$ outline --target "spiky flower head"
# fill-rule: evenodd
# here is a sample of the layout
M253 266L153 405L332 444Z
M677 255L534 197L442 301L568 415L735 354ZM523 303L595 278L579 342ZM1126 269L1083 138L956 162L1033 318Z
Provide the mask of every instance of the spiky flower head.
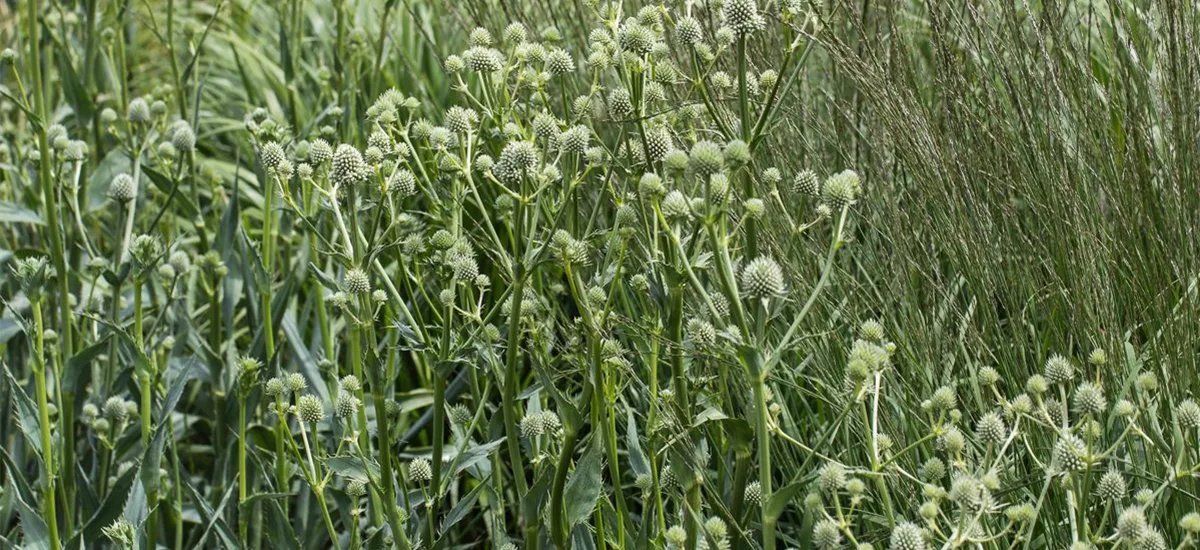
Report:
M128 409L124 400L118 396L108 397L103 406L103 412L105 417L115 424L119 424L125 421L128 417Z
M842 542L842 534L840 528L836 522L830 519L826 519L819 522L814 526L813 537L813 543L816 548L826 550L840 547Z
M1200 513L1194 512L1190 512L1181 519L1179 523L1181 529L1190 534L1194 539L1196 534L1200 534Z
M302 395L297 404L297 414L302 422L311 424L321 422L324 418L324 407L320 398L315 395L309 394Z
M348 391L342 390L338 396L335 405L335 413L338 418L346 419L352 417L357 413L361 403L358 398Z
M1101 387L1097 384L1093 382L1088 381L1080 384L1076 390L1074 396L1073 405L1075 411L1081 414L1087 414L1098 415L1107 409L1107 400Z
M108 198L119 203L127 203L135 199L137 194L137 185L134 179L128 174L119 174L112 179L107 194Z
M1054 466L1060 471L1066 472L1067 471L1082 470L1085 466L1084 460L1087 453L1086 445L1080 438L1072 434L1065 434L1059 439L1054 448L1052 460Z
M827 178L822 191L823 199L836 212L848 205L853 204L858 195L860 188L859 177L853 170L846 170Z
M1151 529L1137 542L1137 550L1168 550L1168 546L1163 534L1156 529Z
M783 295L786 290L784 278L782 271L778 264L769 257L763 256L753 260L743 268L741 275L742 290L751 298L769 298Z
M744 496L744 500L752 506L757 507L763 505L764 496L762 491L761 484L757 481L753 481L746 485Z
M575 62L571 55L566 51L560 48L552 48L547 53L544 60L544 67L545 71L552 75L564 75L574 72L576 68Z
M665 540L670 544L676 547L682 547L686 542L687 538L687 534L684 528L679 525L673 525L665 532Z
M1123 498L1127 490L1126 482L1121 474L1115 470L1109 470L1104 473L1097 486L1096 495L1102 499L1109 501L1116 501Z
M1071 381L1074 377L1074 368L1068 359L1058 354L1054 354L1045 362L1044 374L1047 381L1052 384L1065 383Z
M468 37L469 43L473 46L491 46L493 42L493 38L490 32L485 28L481 27L477 27L472 30Z
M310 142L307 160L314 166L318 166L330 161L333 157L334 152L332 146L325 140L321 138L317 138Z
M267 396L274 397L282 396L286 391L283 379L278 377L272 377L264 383L264 392Z
M133 548L137 535L137 530L127 519L121 518L102 528L102 534L107 538L118 548Z
M707 177L724 169L725 158L721 147L715 143L705 140L701 140L694 144L690 152L688 165L691 170L702 177Z
M692 45L700 42L703 38L703 33L701 24L697 19L691 16L685 16L676 21L675 34L677 39L681 44L688 45Z
M1025 386L1027 392L1036 395L1040 395L1048 391L1049 383L1046 378L1039 374L1034 374L1029 377Z
M1189 398L1180 403L1177 408L1176 414L1181 428L1188 429L1200 428L1200 406L1193 399Z
M664 197L661 204L661 208L664 216L669 220L673 221L686 220L691 217L690 202L687 197L677 190L673 190Z
M423 457L418 457L409 462L409 480L416 483L424 483L432 480L432 468L429 460Z
M668 128L661 126L648 128L645 134L645 142L649 155L649 161L658 161L663 160L672 149L672 140L670 132Z
M749 145L745 142L739 139L735 139L726 144L724 152L724 161L732 168L738 168L746 165L750 163L752 159Z
M297 372L289 373L284 380L286 387L287 385L288 390L294 393L298 393L304 390L307 386L307 382L303 375Z
M369 275L362 269L355 267L347 270L344 276L343 287L346 292L352 294L365 294L371 291Z
M635 20L630 20L621 26L617 33L617 40L623 50L637 54L642 55L649 53L653 47L655 40L654 33L648 28Z
M272 141L264 144L260 150L260 156L263 167L272 171L278 169L287 159L286 153L283 147L278 142Z
M1132 506L1123 510L1118 517L1116 527L1118 536L1123 540L1134 543L1140 539L1148 532L1149 528L1143 509L1139 506Z
M858 331L859 337L865 340L873 342L881 342L885 336L885 330L882 324L878 321L874 319L867 319L861 323Z
M765 27L765 20L759 13L756 0L727 0L722 7L722 15L726 26L738 35L748 35Z
M804 169L797 173L794 177L792 183L792 189L794 193L811 196L817 196L820 192L820 185L817 176L812 170Z
M132 99L128 105L126 118L129 122L137 124L149 123L152 117L151 109L147 101L143 98L139 98Z
M180 123L175 124L171 131L171 142L179 151L184 152L192 151L195 147L196 136L191 127L185 121L180 121Z
M957 399L955 391L952 387L946 386L941 386L936 390L930 399L930 403L933 409L937 411L948 411L957 407Z
M1007 434L1006 428L1003 420L997 412L988 412L979 421L977 425L977 432L980 438L983 442L997 444L1003 441Z
M921 476L925 481L934 482L941 480L946 474L946 467L944 462L938 457L930 457L921 467L920 472Z
M715 344L716 336L716 329L711 323L705 320L696 318L693 318L688 321L686 330L693 343L700 347L710 347Z
M616 120L624 119L633 114L633 106L631 97L628 91L624 88L616 88L610 92L608 99L608 105L609 115Z
M528 439L532 439L545 434L545 426L541 418L539 413L527 413L522 419L520 425L522 436Z
M926 545L923 530L915 524L910 522L904 522L896 525L891 534L890 539L890 550L926 550Z
M847 484L847 478L845 469L841 464L834 462L828 462L818 471L817 480L817 484L820 489L827 494L836 492L842 489Z
M365 181L370 177L371 169L358 149L348 144L340 144L333 155L330 176L334 183L339 186L353 186Z
M475 46L468 49L462 56L468 66L472 71L484 73L492 73L500 70L503 63L501 54L495 50L482 46Z
M993 367L989 366L985 366L980 368L977 375L980 384L986 387L996 385L1001 379L999 372Z

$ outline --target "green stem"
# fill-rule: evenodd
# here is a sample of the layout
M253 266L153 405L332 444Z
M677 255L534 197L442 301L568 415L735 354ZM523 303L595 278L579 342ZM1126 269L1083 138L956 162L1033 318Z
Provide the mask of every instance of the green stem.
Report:
M34 373L36 398L39 411L40 434L43 459L44 490L43 495L43 510L49 533L50 548L60 548L58 530L56 508L55 483L56 470L53 451L46 374L44 342L44 322L39 299L32 304L32 312L34 320Z

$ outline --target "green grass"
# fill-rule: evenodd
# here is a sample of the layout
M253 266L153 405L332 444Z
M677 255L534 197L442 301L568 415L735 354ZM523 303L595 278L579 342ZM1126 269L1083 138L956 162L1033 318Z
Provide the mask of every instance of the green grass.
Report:
M0 223L3 458L0 533L5 544L37 548L688 548L1190 548L1200 543L1197 378L1197 137L1200 11L1172 0L1105 3L727 2L728 7L586 2L189 2L48 4L26 0L0 26L0 41L11 47L0 67ZM816 189L793 188L802 169L816 172ZM575 67L546 62L564 50ZM729 20L755 32L717 30ZM687 44L692 24L706 45ZM761 26L741 6L758 6Z

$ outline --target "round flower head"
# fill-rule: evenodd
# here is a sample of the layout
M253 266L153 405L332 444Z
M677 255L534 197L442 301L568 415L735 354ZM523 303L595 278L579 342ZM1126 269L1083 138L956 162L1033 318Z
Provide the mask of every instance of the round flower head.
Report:
M687 153L678 149L672 149L665 154L663 158L663 164L668 173L676 175L680 175L687 169L689 162L689 157Z
M432 469L429 460L423 457L418 457L409 462L409 480L416 483L423 483L432 480Z
M129 122L137 124L149 123L152 117L151 109L147 101L143 98L136 98L131 100L128 106L126 118Z
M472 420L473 416L471 412L465 405L458 403L448 408L448 416L454 424L464 426L469 424Z
M1098 384L1090 382L1083 382L1075 391L1073 404L1075 411L1081 414L1087 414L1098 415L1107 409L1107 401L1103 391Z
M366 494L367 490L366 484L362 480L353 479L348 482L345 491L348 497L356 499L360 498Z
M540 414L528 413L522 419L520 425L522 436L528 439L532 439L545 434L545 427L540 417Z
M819 471L817 477L817 483L819 488L826 493L833 493L838 491L846 485L847 481L846 473L844 467L840 464L833 462L827 462Z
M623 204L616 210L615 217L615 222L618 227L625 228L636 228L638 221L638 214L637 209L630 204Z
M460 73L467 68L466 63L461 56L453 54L446 58L445 64L446 72L452 75Z
M343 284L344 289L347 293L354 294L365 294L370 292L370 280L368 274L363 270L359 268L352 268L346 271Z
M879 342L883 340L885 336L885 330L881 323L874 319L868 319L861 324L859 328L859 335L862 339L874 342Z
M307 383L303 375L299 373L289 373L285 379L285 384L290 392L297 393L303 390L307 387Z
M116 395L107 399L103 406L103 410L104 416L112 422L118 424L124 422L128 417L128 410L125 405L125 401Z
M309 424L318 423L322 421L324 417L324 408L320 398L311 394L306 394L300 397L297 406L297 414L301 421Z
M676 21L675 34L677 39L681 44L688 45L692 45L700 42L703 38L703 31L700 22L695 18L691 16L685 16Z
M347 391L342 390L339 394L335 406L335 413L338 418L344 419L353 417L357 413L361 403L357 397Z
M283 148L279 143L273 141L265 144L261 147L260 154L262 164L265 169L272 170L280 166L286 159L286 154Z
M490 46L493 42L493 38L490 32L486 29L481 27L477 27L469 34L469 41L472 46Z
M655 39L653 32L647 27L636 21L630 20L621 26L617 34L617 40L623 50L637 54L642 55L649 53L653 47Z
M719 145L710 141L703 140L694 144L689 155L688 167L694 172L703 177L707 177L724 169L724 154Z
M700 347L709 347L715 344L716 338L716 329L711 323L705 320L696 318L691 318L687 324L687 332L693 343Z
M981 385L986 386L991 386L997 384L1000 380L1000 375L994 367L986 366L979 369L978 374L978 379Z
M506 43L513 44L519 44L527 41L528 37L526 28L521 22L514 22L505 27L503 38Z
M137 186L135 180L127 174L119 174L113 178L107 193L108 197L115 202L122 203L127 203L135 199L137 194Z
M185 123L175 125L172 135L172 144L180 151L185 152L192 151L195 147L195 143L196 137L191 127Z
M725 162L730 166L735 168L747 165L751 160L751 152L748 144L741 140L733 140L726 144L724 155Z
M1142 538L1147 532L1149 528L1143 509L1139 506L1132 506L1123 510L1119 515L1116 523L1118 536L1122 539L1131 542L1135 542Z
M1088 359L1089 364L1099 367L1104 366L1107 362L1107 353L1101 348L1095 348L1090 353Z
M564 75L574 72L576 67L575 62L569 53L562 49L558 48L552 48L547 53L544 60L544 67L545 71L552 75Z
M943 386L936 389L930 400L930 402L934 410L943 411L947 411L957 406L957 398L954 389L948 386Z
M895 526L890 537L890 550L926 550L926 545L923 530L915 524L910 522L904 522Z
M946 467L944 462L938 457L930 457L921 467L920 473L922 478L926 481L933 482L939 481L946 475Z
M609 114L612 118L618 120L628 118L633 112L633 107L631 98L629 92L623 88L616 88L609 94L608 103Z
M354 186L367 180L372 171L357 148L348 144L340 144L333 155L330 176L334 183L339 186Z
M826 519L819 522L814 526L813 537L812 541L815 547L826 550L840 547L842 542L842 534L840 528L834 520Z
M674 190L667 194L662 201L661 206L664 217L671 221L686 220L691 217L690 206L690 201L679 190Z
M1109 501L1115 501L1123 498L1127 490L1126 482L1118 471L1113 470L1109 470L1101 477L1096 489L1096 495L1102 499Z
M747 484L745 489L744 500L752 506L758 507L762 505L764 496L762 492L761 484L757 481L754 481Z
M1180 426L1185 429L1193 429L1200 428L1200 405L1190 398L1185 400L1178 405L1176 413Z
M813 196L817 196L820 191L820 187L818 179L815 173L811 170L805 169L797 173L793 178L792 187L793 192L804 195Z
M755 259L743 268L741 275L742 289L749 298L769 298L783 295L786 290L782 270L772 258L763 256Z
M1180 527L1186 532L1190 534L1195 538L1195 535L1200 534L1200 513L1194 512L1190 512L1181 519L1179 523Z
M1056 354L1050 357L1046 362L1044 372L1046 380L1052 384L1066 383L1074 378L1074 369L1069 360L1060 355Z
M467 65L472 71L484 73L491 73L499 71L501 69L503 62L501 54L493 49L481 46L475 46L467 50L463 55Z
M679 525L674 525L669 528L665 534L665 540L670 544L676 547L682 547L686 542L687 538L687 534L684 528Z
M1053 464L1061 471L1082 470L1085 466L1084 458L1087 452L1084 442L1076 436L1071 434L1067 434L1059 439L1054 448L1053 455Z
M1026 391L1035 395L1040 395L1044 393L1048 390L1049 384L1045 377L1039 374L1035 374L1030 376L1026 383Z
M389 190L393 191L401 197L407 197L416 194L416 177L409 169L398 169L392 175L389 180Z
M846 206L852 204L855 200L859 191L859 179L857 174L849 169L826 179L823 190L823 200L832 207L835 212L839 211Z
M333 157L333 150L331 145L323 139L317 138L310 143L308 154L308 160L313 166L318 166L330 161Z
M645 144L649 154L649 161L661 161L672 149L672 141L669 129L660 126L647 129L645 136Z
M1156 529L1151 529L1137 542L1137 550L1169 550L1169 548L1163 534Z
M273 377L266 381L264 388L264 392L267 396L274 397L282 396L286 392L286 388L283 379L277 377Z
M1007 435L1007 431L1003 420L1000 415L994 412L989 412L980 419L977 426L977 432L980 438L983 442L997 444L1002 442Z

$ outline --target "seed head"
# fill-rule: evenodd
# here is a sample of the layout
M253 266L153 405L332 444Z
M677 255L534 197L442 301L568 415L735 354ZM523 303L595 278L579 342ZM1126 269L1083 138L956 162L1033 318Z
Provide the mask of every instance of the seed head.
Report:
M137 185L134 179L127 174L119 174L112 179L107 193L108 197L115 202L122 203L127 203L135 199L137 194Z
M469 41L472 46L491 46L493 42L493 38L490 32L486 29L481 27L477 27L469 34Z
M929 482L934 482L939 481L946 475L946 467L943 461L937 457L930 457L922 466L920 471L922 479Z
M904 522L897 525L892 531L890 538L890 550L926 550L926 545L923 530L915 524L910 522Z
M666 127L659 126L648 128L645 135L646 147L650 156L649 160L653 162L663 160L672 149L672 140L670 132Z
M692 45L700 42L703 38L703 33L701 24L697 19L691 16L684 16L677 21L675 31L676 38L681 44L688 45Z
M359 268L351 268L346 271L343 283L343 287L346 292L352 294L365 294L371 291L369 276L365 271Z
M1163 534L1156 529L1151 529L1137 542L1137 550L1168 550L1168 546Z
M519 44L527 41L527 31L525 26L519 22L514 22L505 27L503 36L504 42L511 44Z
M724 154L724 161L732 168L737 168L749 164L751 160L751 153L748 144L741 140L734 140L726 143Z
M1075 411L1081 414L1087 414L1098 415L1107 409L1107 400L1101 387L1095 383L1089 381L1081 383L1075 391L1073 405Z
M1055 466L1060 471L1069 471L1080 470L1085 467L1084 459L1087 452L1086 446L1083 441L1073 434L1066 434L1059 439L1054 448L1052 460Z
M285 384L290 392L297 393L303 391L307 386L307 382L303 375L299 373L289 373L285 379Z
M793 178L792 187L793 192L804 195L813 196L818 196L820 189L819 182L815 173L811 170L805 169L797 173Z
M143 98L136 98L131 100L128 106L126 118L129 122L137 124L149 123L152 117L151 109L147 101Z
M1194 400L1189 398L1180 403L1177 408L1176 414L1181 428L1188 429L1200 428L1200 406Z
M1101 478L1097 486L1096 495L1102 499L1109 501L1117 501L1124 497L1127 490L1126 482L1118 471L1112 470L1108 470Z
M343 390L339 394L335 406L335 413L338 418L345 419L353 417L357 413L361 403L359 399L348 391Z
M827 179L823 189L823 199L836 213L849 204L853 204L859 192L859 177L853 170L846 170Z
M764 496L762 492L761 484L757 481L754 481L747 484L745 490L744 500L752 506L758 507L762 505Z
M815 547L826 550L840 547L842 542L842 533L837 523L830 519L826 519L819 522L814 526L813 537L813 543Z
M977 427L977 432L980 438L983 442L997 444L1002 442L1007 435L1007 431L1003 420L1000 415L994 412L988 412L979 421Z
M272 141L263 145L260 150L260 156L262 164L266 169L271 170L278 168L286 159L286 153L281 145L277 142Z
M743 268L741 275L741 283L744 293L751 298L769 298L783 295L786 290L782 271L778 264L769 257L763 256L753 260Z
M1131 506L1120 513L1117 520L1117 534L1123 540L1133 543L1135 543L1145 535L1149 529L1143 509L1139 506Z
M463 55L467 65L472 71L484 73L491 73L499 71L503 65L502 54L495 50L481 46L475 46L467 50Z
M845 469L842 465L834 462L827 462L819 471L817 477L817 483L819 488L824 492L828 494L834 493L845 487L847 480Z
M609 116L615 120L625 119L633 113L633 104L629 92L623 88L616 88L609 94L608 103Z
M763 17L759 14L756 0L727 0L722 7L722 15L728 28L738 35L748 35L765 27L766 22Z
M358 149L348 144L340 144L333 155L330 176L335 184L341 186L354 186L367 180L371 172L370 166L366 163Z
M694 144L689 155L689 160L688 165L691 170L702 177L707 177L724 169L724 156L720 146L710 141L703 140Z
M716 329L711 323L705 320L696 318L691 318L687 324L687 333L695 345L702 348L712 347L715 343L716 337Z
M948 386L943 386L936 389L930 400L931 405L935 411L948 411L957 407L957 398L954 389Z
M544 70L550 74L555 76L568 74L574 72L576 68L575 62L571 55L563 49L557 48L552 48L547 53L544 60Z
M429 460L423 457L418 457L409 462L409 480L415 483L424 483L432 480L432 469Z
M318 166L330 161L333 157L333 150L330 144L323 139L317 138L310 143L308 154L308 160L313 166Z
M320 398L311 394L306 394L300 397L297 406L297 414L302 422L312 424L321 422L324 418L324 408Z
M1046 380L1052 384L1056 384L1068 382L1072 380L1074 376L1074 369L1069 360L1060 355L1056 354L1050 357L1046 362L1044 372Z

